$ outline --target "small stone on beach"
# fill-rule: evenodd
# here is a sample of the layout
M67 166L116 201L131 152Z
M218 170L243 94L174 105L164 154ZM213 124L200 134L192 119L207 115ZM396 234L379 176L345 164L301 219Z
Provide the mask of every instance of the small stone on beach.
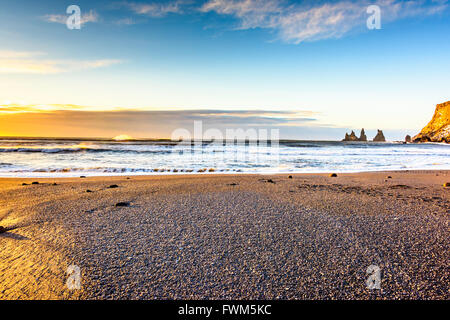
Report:
M110 184L109 188L118 188L119 186L115 184L111 185Z
M275 184L275 183L272 179L268 179L267 181L268 183L272 183Z
M8 230L2 226L0 226L0 233L4 233Z
M126 207L130 206L130 202L119 202L114 206L119 207Z
M333 173L328 176L332 177L337 177L337 174L335 173Z
M443 184L444 188L450 188L450 182L447 182Z
M293 178L292 175L289 175L288 178L291 179Z
M22 183L22 187L23 186L29 185L26 183Z
M32 185L36 185L40 183L36 181L31 183Z
M80 176L80 178L86 178L86 176Z
M392 176L387 176L387 179L392 179Z
M89 189L87 189L86 192L88 193L93 192Z

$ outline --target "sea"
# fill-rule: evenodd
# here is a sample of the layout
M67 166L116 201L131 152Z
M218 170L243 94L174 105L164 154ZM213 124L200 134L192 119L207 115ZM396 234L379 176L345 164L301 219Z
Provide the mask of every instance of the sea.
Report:
M406 144L399 142L359 142L282 140L277 142L267 143L252 141L228 141L217 143L210 141L197 141L186 143L168 140L139 140L119 141L104 139L61 139L39 138L1 138L0 143L0 177L63 177L125 175L194 174L258 173L262 174L279 173L315 173L334 172L338 173L401 170L433 170L450 169L450 145L434 143L414 144Z

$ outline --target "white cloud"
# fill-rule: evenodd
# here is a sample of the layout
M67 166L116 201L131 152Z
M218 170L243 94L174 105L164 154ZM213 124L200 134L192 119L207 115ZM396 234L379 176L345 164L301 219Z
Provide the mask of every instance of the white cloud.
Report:
M298 43L315 40L340 37L357 27L364 28L368 15L366 11L367 7L374 4L380 6L382 23L405 17L435 14L447 9L448 0L414 1L388 0L377 0L373 1L365 0L349 0L329 3L305 1L300 4L292 4L286 1L266 0L209 0L199 9L204 12L214 12L218 14L234 16L241 22L237 29L265 28L276 30L282 40L292 43Z
M34 56L42 55L45 54L41 52L29 51L22 51L4 50L0 50L0 59L11 59L24 58L28 58Z
M73 60L51 59L41 59L37 56L43 55L43 53L37 52L23 52L6 50L4 51L0 51L0 73L7 74L55 74L67 72L73 72L110 66L122 62L121 60L113 59L85 60Z
M45 21L50 22L57 23L66 24L69 15L53 14L48 14L43 17ZM98 22L99 17L97 13L93 10L91 10L87 13L81 14L80 20L80 24L82 25L89 22Z
M188 2L181 0L167 3L159 3L155 2L149 3L143 3L125 2L121 4L137 14L144 15L152 17L163 17L171 13L176 13L178 14L183 13L182 6Z
M133 25L137 23L132 19L130 18L122 18L124 19L120 19L115 22L118 25L123 25L127 26L128 25Z

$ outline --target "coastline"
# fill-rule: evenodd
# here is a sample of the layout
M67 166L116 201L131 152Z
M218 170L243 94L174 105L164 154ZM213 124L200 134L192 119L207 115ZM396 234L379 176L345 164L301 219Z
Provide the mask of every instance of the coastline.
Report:
M184 298L217 299L449 299L448 265L450 194L443 184L450 181L450 170L415 170L354 173L339 173L335 179L324 173L314 174L197 174L141 175L76 178L0 178L0 226L15 228L0 235L3 249L0 253L0 299L177 299ZM369 265L379 265L383 273L381 290L372 291L365 288L366 270ZM81 268L81 290L67 290L67 267L73 263ZM128 207L116 207L117 202L130 202ZM38 185L21 185L38 180Z

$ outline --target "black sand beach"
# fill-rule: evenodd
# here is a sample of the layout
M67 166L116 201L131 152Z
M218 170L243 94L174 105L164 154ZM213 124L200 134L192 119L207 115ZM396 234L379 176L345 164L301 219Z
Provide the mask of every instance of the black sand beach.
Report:
M276 175L197 175L130 177L96 177L61 179L0 179L0 225L9 230L0 234L0 299L322 299L449 299L449 235L450 189L442 187L450 178L449 171L423 171L419 172L390 172L343 174L333 177L323 174ZM367 269L372 265L380 267L381 289L369 290L366 285ZM69 264L80 267L81 289L69 290L66 285L69 276L66 272Z

